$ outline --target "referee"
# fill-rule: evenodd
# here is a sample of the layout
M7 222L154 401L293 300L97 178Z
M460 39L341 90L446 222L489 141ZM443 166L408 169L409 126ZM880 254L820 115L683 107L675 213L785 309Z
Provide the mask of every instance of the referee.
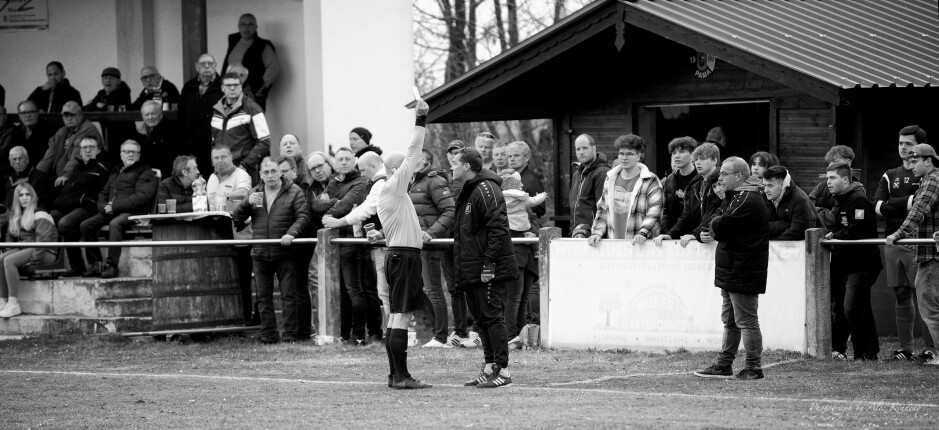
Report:
M430 388L430 385L413 378L407 368L408 325L412 317L412 312L423 309L421 252L423 237L415 209L408 195L408 186L421 157L425 133L426 114L430 110L423 100L418 99L416 109L416 121L413 137L406 154L390 153L385 155L385 166L389 176L378 198L378 215L384 232L374 230L369 232L368 239L373 243L385 236L388 247L385 257L385 273L390 289L390 316L386 333L386 351L388 355L390 373L388 379L389 386L398 389L409 389Z

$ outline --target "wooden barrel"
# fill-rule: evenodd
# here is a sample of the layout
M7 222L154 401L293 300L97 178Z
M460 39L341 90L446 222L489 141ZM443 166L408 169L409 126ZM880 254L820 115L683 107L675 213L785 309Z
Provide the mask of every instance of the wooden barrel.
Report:
M185 246L181 247L152 247L153 283L153 331L217 327L244 324L242 301L236 262L236 255L234 246ZM195 221L162 220L153 222L153 241L229 240L233 238L231 220L226 217L208 217Z

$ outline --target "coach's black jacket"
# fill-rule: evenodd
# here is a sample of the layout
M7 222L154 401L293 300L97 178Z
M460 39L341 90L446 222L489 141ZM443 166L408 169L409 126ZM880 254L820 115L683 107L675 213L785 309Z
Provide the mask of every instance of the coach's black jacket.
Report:
M760 189L761 179L754 175L749 178L735 190L725 193L723 212L711 219L711 234L718 243L715 258L715 286L732 293L751 294L764 294L766 289L769 247L769 214Z
M837 203L831 211L835 218L835 223L832 228L833 239L846 240L853 240L878 238L878 231L874 206L867 197L863 186L858 181L850 184L848 189L843 194L833 195ZM876 272L882 268L880 252L877 245L856 245L852 246L832 246L831 271L841 273Z
M495 264L495 282L518 279L518 271L510 234L505 201L500 187L501 178L487 169L483 169L476 177L465 182L457 200L454 233L454 247L455 285L461 289L481 282L480 277L485 264Z

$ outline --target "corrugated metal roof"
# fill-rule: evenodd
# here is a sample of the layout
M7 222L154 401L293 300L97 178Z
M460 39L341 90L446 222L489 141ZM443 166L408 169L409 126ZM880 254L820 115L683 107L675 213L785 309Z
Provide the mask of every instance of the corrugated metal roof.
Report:
M767 1L737 0L642 1L622 1L628 7L636 8L771 61L842 88L933 86L939 84L939 0L852 0L846 1L820 0Z

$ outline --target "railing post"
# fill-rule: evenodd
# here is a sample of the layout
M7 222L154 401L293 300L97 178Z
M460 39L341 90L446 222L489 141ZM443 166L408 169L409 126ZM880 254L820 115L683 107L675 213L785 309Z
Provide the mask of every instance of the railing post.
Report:
M331 239L339 237L336 229L322 228L317 233L316 257L318 266L318 331L324 343L339 342L340 338L340 286L339 245L331 243Z
M550 299L549 301L550 285L549 278L550 256L550 244L551 240L561 237L561 229L556 227L548 227L539 229L539 241L538 260L539 264L540 304L540 338L539 342L542 346L551 347L547 343L550 317L549 308Z
M831 359L831 302L830 279L830 249L820 243L828 231L823 228L812 228L805 231L806 267L805 275L806 287L806 333L808 354L820 359Z

